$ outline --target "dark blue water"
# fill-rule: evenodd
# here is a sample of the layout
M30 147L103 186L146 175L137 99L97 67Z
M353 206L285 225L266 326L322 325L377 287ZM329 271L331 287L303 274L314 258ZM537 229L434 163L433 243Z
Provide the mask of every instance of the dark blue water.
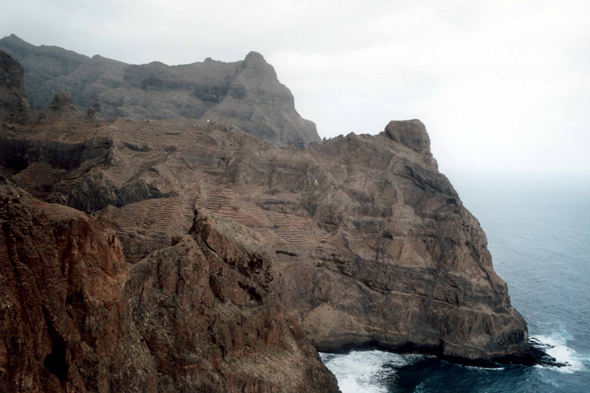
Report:
M399 355L377 351L355 352L345 355L322 354L323 360L336 375L343 393L356 392L528 392L534 393L557 392L590 392L590 179L572 178L568 179L539 176L486 177L462 175L450 178L466 207L477 217L486 233L496 272L508 283L512 303L527 320L530 335L554 347L549 353L560 361L569 363L567 367L561 368L509 366L494 370L460 366L422 355Z

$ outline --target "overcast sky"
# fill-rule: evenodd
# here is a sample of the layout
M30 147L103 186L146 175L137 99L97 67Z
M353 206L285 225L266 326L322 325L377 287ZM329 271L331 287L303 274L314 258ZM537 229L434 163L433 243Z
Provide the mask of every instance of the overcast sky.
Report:
M171 65L202 61L207 57L224 61L242 60L251 50L259 52L275 67L280 81L293 91L299 113L317 124L319 135L327 138L350 132L375 134L381 131L389 121L417 118L424 122L431 138L433 152L443 173L452 174L464 170L484 173L529 171L541 173L566 173L574 176L590 174L590 1L496 1L366 1L207 0L203 1L159 0L100 1L68 0L22 0L4 2L0 16L0 36L14 34L35 45L56 45L90 56L96 54L130 63L139 64L158 60Z

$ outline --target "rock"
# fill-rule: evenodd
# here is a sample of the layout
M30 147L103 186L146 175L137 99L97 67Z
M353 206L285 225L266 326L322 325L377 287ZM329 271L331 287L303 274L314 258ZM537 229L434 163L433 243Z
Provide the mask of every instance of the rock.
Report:
M58 114L62 116L65 115L80 115L81 113L72 103L72 98L70 93L66 91L63 91L56 94L53 101L48 104L44 111L45 113Z
M209 109L203 117L212 119L225 118L231 120L237 127L246 132L257 136L276 146L285 146L292 145L299 148L320 140L314 123L301 118L295 110L294 99L290 91L278 81L276 74L272 66L268 64L260 53L250 52L236 70L229 85L228 93L219 104Z
M25 68L28 77L25 83L33 109L43 109L59 91L69 91L72 95L72 102L81 110L92 106L102 118L128 117L135 120L154 119L158 120L184 117L207 120L228 119L245 132L261 137L276 146L294 146L300 148L319 140L315 124L302 118L295 110L294 99L289 89L280 83L272 66L268 64L260 54L252 52L242 61L226 63L209 59L204 62L177 66L170 66L157 62L144 65L131 65L97 56L90 58L56 47L35 46L27 43L12 34L0 40L0 49L12 54Z
M289 316L268 290L271 275L272 257L269 246L260 248L260 236L248 240L252 233L236 224L217 224L217 218L198 218L192 231L175 245L155 252L128 270L115 230L103 222L70 208L39 202L3 179L0 188L0 270L3 283L0 289L0 390L36 392L90 391L97 392L168 391L255 392L339 392L335 378L323 365L294 318ZM218 241L229 247L219 254L206 245L215 246ZM240 243L232 241L235 230Z
M25 88L28 93L29 104L33 110L42 110L50 102L59 91L66 90L73 91L71 86L62 86L58 83L53 83L54 80L71 73L75 70L83 63L90 58L55 46L35 46L28 43L13 34L0 39L0 50L7 52L22 65L26 73L26 77L24 82Z
M73 390L84 391L88 390L105 391L111 379L103 377L114 371L122 353L132 357L131 346L119 347L117 337L121 329L118 316L124 305L122 301L123 289L129 277L125 260L114 230L73 209L39 202L12 186L5 184L0 187L0 220L3 230L0 236L0 253L2 284L0 294L2 304L0 323L0 390L15 392L58 392ZM135 360L139 369L143 366L140 358ZM114 374L112 380L118 380Z
M333 351L356 347L376 347L399 351L422 351L456 361L484 364L494 360L531 359L525 320L511 307L506 285L494 272L485 236L476 219L468 212L446 177L438 172L423 131L415 122L399 123L376 136L350 134L310 145L308 149L275 148L255 137L244 133L228 122L196 122L192 120L159 121L153 124L118 120L97 126L79 122L71 136L72 141L109 135L116 152L117 165L96 165L107 160L98 156L81 163L79 169L61 170L50 165L43 166L44 177L57 179L49 185L38 180L33 164L13 176L14 181L37 197L87 210L115 223L127 261L135 264L155 252L177 243L193 224L193 205L253 228L262 238L250 234L249 239L267 239L275 251L271 289L294 317L301 318L305 331L318 349ZM221 254L233 248L213 238L202 239L210 248ZM44 128L40 127L26 138L42 139ZM225 237L240 245L238 230ZM129 148L141 140L149 149ZM39 157L32 148L28 156Z
M26 120L28 114L29 108L27 101L27 95L23 85L24 75L23 67L6 52L0 51L0 120L11 122L21 122Z
M426 131L424 124L419 120L413 119L415 120L401 121L391 121L386 127L383 134L394 141L411 149L420 154L425 162L431 166L437 168L436 160L434 159L430 150L430 139Z
M137 123L131 119L91 120L73 110L69 95L60 93L37 121L18 123L0 128L0 280L0 391L186 391L337 392L335 379L321 363L315 349L338 351L354 348L380 348L394 351L428 353L463 364L490 365L495 361L529 364L551 361L529 343L526 322L511 305L506 284L494 272L485 234L433 160L425 127L417 120L390 123L382 133L374 136L352 134L310 144L308 148L277 147L243 131L227 120L172 119ZM271 70L259 54L251 54L239 68L226 96L239 101L251 94L253 75ZM170 69L161 63L132 71L143 81L141 74ZM210 59L203 67L220 70Z
M391 121L386 127L384 133L391 139L419 153L426 151L430 151L430 140L423 123L418 120L410 120L408 121Z

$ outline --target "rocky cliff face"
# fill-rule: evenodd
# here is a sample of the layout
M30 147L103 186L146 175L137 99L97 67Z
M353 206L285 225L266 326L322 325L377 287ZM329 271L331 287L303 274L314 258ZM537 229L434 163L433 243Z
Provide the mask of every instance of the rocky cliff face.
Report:
M272 276L273 253L261 236L234 223L198 214L190 232L170 246L152 253L129 268L115 230L107 224L71 208L39 202L20 189L1 180L0 191L0 271L2 279L0 333L0 390L15 392L126 392L130 391L293 392L338 392L335 379L322 364L295 319L287 314L269 291Z
M27 100L27 95L24 86L24 71L21 65L17 62L6 52L0 51L0 119L10 122L21 122L25 120L28 114L29 107Z
M52 100L56 93L62 90L67 90L54 85L52 81L57 78L71 73L83 63L88 60L88 57L54 46L35 46L28 43L13 34L0 40L0 50L7 52L22 65L26 73L26 77L24 82L25 88L29 95L28 100L32 109L37 110L41 110Z
M494 273L484 234L475 218L465 209L449 181L437 171L423 124L417 121L390 123L384 132L376 136L359 136L352 134L316 144L305 150L275 148L235 128L231 123L178 121L147 124L119 120L94 126L79 124L72 136L61 135L50 143L49 132L39 125L33 136L18 132L5 135L5 146L23 146L23 139L45 140L45 154L53 156L48 146L80 153L76 168L65 169L42 158L28 147L29 165L23 169L5 167L19 185L41 199L73 206L115 222L127 260L134 263L183 236L192 224L191 209L194 205L246 225L264 236L274 248L276 254L274 291L288 308L296 312L317 348L332 350L353 346L376 346L397 350L423 350L447 357L486 362L509 353L525 356L529 349L525 321L510 305L505 283Z
M71 92L73 104L85 112L88 107L93 107L98 115L104 118L127 117L137 120L152 119L167 119L183 117L197 119L229 119L242 130L262 138L277 146L294 146L300 148L319 139L314 123L301 118L295 109L293 97L289 89L280 83L272 66L268 64L260 54L251 51L242 62L225 63L208 59L204 62L178 66L170 66L157 62L136 66L97 56L90 58L56 47L34 46L13 35L0 39L0 49L9 53L23 65L26 73L25 86L29 94L29 101L33 109L42 110L60 90Z
M108 125L82 115L72 104L70 94L58 94L43 112L34 114L30 123L3 123L0 141L0 329L0 391L21 392L177 392L339 392L336 379L323 365L296 317L289 313L273 293L275 255L271 246L260 234L237 223L211 214L199 207L186 205L180 217L171 217L179 224L166 232L171 237L157 238L145 246L143 256L129 264L119 238L119 230L103 215L90 215L62 204L70 204L85 210L130 205L152 200L174 200L179 192L163 193L140 177L122 188L103 176L102 170L119 162L118 147L110 136L94 131ZM42 202L11 182L5 176L18 181L46 200L55 199L63 205ZM129 143L123 149L145 153L149 148ZM55 193L57 183L76 191L72 193ZM37 173L28 179L17 176L24 169ZM78 183L90 175L86 184ZM157 214L171 213L165 208Z
M0 203L2 276L0 319L0 386L6 390L90 391L158 391L179 390L267 392L337 391L334 379L320 362L313 347L331 351L363 346L432 353L445 358L474 364L489 364L494 360L534 363L525 321L510 304L506 284L494 273L483 230L464 206L447 178L438 172L424 125L416 120L389 123L380 135L347 135L311 145L306 149L279 148L244 132L227 120L209 122L187 119L135 122L129 119L101 121L72 110L67 95L60 95L43 111L32 115L29 123L5 123L0 130L0 175L4 176ZM256 55L252 55L257 68L265 66Z

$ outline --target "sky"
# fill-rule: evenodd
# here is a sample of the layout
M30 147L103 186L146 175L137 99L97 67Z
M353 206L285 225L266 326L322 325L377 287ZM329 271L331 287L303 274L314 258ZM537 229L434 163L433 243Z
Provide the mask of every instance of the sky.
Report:
M506 174L557 175L590 180L590 1L550 0L475 1L287 0L127 0L23 0L4 3L0 17L0 38L13 33L35 45L55 45L90 56L96 54L133 64L142 64L157 60L170 65L199 62L208 57L223 61L241 61L251 50L261 53L277 72L279 80L293 92L297 111L305 118L315 122L320 136L328 138L351 132L375 134L382 131L390 120L420 119L426 126L432 142L432 150L442 173Z

